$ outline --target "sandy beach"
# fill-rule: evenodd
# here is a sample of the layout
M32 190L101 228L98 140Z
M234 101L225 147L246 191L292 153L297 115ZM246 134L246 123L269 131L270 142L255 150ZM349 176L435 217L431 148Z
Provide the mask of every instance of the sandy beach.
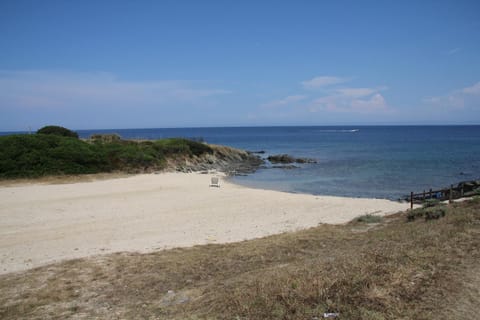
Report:
M247 188L230 183L220 175L220 187L209 187L211 174L185 173L163 173L138 175L113 179L62 184L45 184L33 183L0 187L0 274L28 269L62 260L121 251L149 252L163 249L213 243L234 242L312 227L322 223L338 224L347 222L360 215L367 214L389 214L407 209L409 204L376 199L364 199L308 195Z

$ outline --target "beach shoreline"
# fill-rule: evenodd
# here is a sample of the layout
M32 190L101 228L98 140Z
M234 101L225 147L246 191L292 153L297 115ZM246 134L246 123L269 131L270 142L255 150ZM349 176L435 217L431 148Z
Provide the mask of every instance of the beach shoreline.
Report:
M64 260L117 252L149 252L166 249L216 243L231 243L314 227L322 223L339 224L348 222L360 215L369 214L386 215L406 210L410 205L388 200L309 195L250 188L231 183L223 174L179 173L161 173L105 177L63 181L58 180L38 182L28 181L0 185L0 274L25 270ZM211 176L220 176L220 187L209 187Z

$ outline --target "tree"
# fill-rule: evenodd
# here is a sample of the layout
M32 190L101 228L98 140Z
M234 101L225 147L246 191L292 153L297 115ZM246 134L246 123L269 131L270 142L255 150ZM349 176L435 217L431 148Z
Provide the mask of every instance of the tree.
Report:
M78 133L75 132L66 128L60 126L56 126L50 125L51 126L46 126L42 128L37 131L37 134L48 134L62 136L68 137L79 138Z

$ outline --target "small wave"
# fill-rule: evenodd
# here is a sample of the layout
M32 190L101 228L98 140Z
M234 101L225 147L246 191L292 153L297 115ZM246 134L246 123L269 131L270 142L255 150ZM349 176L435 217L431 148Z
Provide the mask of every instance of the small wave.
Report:
M315 130L315 132L322 133L352 133L360 131L360 129L325 129L323 130Z

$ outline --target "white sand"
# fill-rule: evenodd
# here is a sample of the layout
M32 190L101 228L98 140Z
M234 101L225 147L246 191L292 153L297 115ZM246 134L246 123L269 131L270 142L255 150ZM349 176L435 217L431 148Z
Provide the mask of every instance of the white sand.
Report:
M0 187L0 274L27 269L61 260L119 251L132 251L147 252L166 248L190 246L200 244L233 242L316 226L320 223L346 223L357 216L369 213L386 214L405 210L410 205L385 200L363 199L307 195L246 188L229 183L221 179L221 188L209 187L211 175L168 173L164 174L150 174L100 181L50 185L32 184Z

